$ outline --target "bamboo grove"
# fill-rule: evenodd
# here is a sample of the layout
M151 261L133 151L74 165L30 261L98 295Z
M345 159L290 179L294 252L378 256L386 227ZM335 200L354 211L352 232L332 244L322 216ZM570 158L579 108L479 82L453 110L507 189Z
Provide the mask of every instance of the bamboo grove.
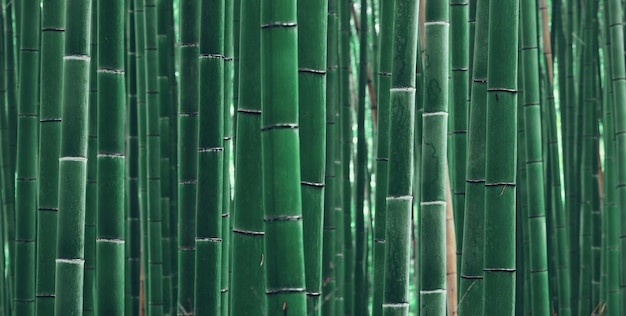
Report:
M0 0L0 316L9 315L343 315L626 315L626 78L624 2L617 0L87 0Z

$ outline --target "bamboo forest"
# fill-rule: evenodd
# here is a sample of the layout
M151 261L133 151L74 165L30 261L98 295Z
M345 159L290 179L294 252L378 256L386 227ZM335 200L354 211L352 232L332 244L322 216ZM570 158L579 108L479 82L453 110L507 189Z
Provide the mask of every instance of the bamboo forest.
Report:
M323 316L543 316L626 315L626 1L611 0L0 0L0 316L94 315Z

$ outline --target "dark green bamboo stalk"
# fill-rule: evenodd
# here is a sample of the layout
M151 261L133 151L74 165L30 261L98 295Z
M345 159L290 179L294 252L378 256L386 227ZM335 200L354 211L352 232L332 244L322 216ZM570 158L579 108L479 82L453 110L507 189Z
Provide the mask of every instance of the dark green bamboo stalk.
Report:
M91 0L67 0L65 25L66 33L63 82L61 145L59 168L59 207L55 296L55 315L82 315L83 288L85 209L85 200L87 156L87 140L89 72L90 59L89 52L91 15Z
M87 155L87 173L86 196L85 219L85 272L83 290L83 310L85 315L93 315L95 310L95 283L96 237L96 214L98 205L97 166L98 140L98 117L97 101L98 95L97 82L97 58L98 60L97 31L98 26L97 19L97 0L91 2L91 23L90 56L94 62L89 65L89 94Z
M354 315L362 315L366 314L367 302L367 296L364 261L365 252L365 229L364 208L366 175L367 163L367 146L365 136L365 113L368 60L368 38L367 13L368 7L367 0L360 0L360 23L358 35L359 37L359 57L357 115L357 138L356 159L354 167L356 176L355 181L356 196L355 223L355 249L354 272Z
M224 53L224 125L224 134L223 185L222 228L222 234L223 244L222 248L221 301L222 316L228 316L230 313L230 288L230 279L231 235L231 229L230 211L232 206L231 189L231 172L230 172L233 147L233 131L232 127L233 117L231 113L234 97L234 84L233 80L234 70L234 36L233 32L234 4L235 0L225 0Z
M512 315L515 309L515 198L517 128L516 120L517 108L517 85L518 23L519 13L517 0L490 1L488 66L487 127L485 186L485 254L484 285L485 315Z
M450 51L450 66L452 73L451 84L451 103L453 114L452 130L454 174L451 175L453 194L453 205L457 251L457 271L461 271L465 205L466 187L466 176L467 164L466 160L467 150L468 118L469 79L469 4L468 0L451 0L450 5L450 45L455 48Z
M418 213L420 206L422 186L421 178L422 174L421 166L422 162L423 119L419 119L423 116L424 106L423 97L416 96L423 96L424 88L424 62L422 45L423 35L420 30L423 30L423 23L418 22L418 34L416 54L415 87L416 92L415 103L414 138L413 142L414 146L413 171L413 196L411 220L411 242L412 240L411 254L413 262L413 279L409 282L412 282L415 290L413 296L415 299L415 313L419 311L421 301L419 292L420 284L420 272L421 263L419 251L420 243L420 238L418 230L420 225ZM419 14L420 18L423 17L424 2L420 2Z
M97 61L98 75L97 79L98 95L98 144L97 169L98 193L96 251L96 285L97 315L123 315L125 311L124 306L124 265L125 230L124 221L124 197L125 153L124 132L125 116L124 29L124 1L101 1L97 5L98 17L98 57Z
M617 122L615 121L616 109L615 105L617 104L613 81L614 70L613 65L614 52L612 40L612 21L619 20L619 16L613 13L612 10L621 10L621 4L617 1L604 1L604 19L606 44L604 52L604 74L606 78L606 89L608 89L608 96L604 101L604 116L603 125L605 130L604 139L605 165L604 174L606 179L604 183L605 195L605 219L607 235L607 262L608 267L607 280L607 310L620 312L620 266L619 262L620 254L620 241L619 236L621 217L618 206L617 168L617 154L615 130Z
M306 284L307 310L307 315L321 315L322 271L322 235L324 216L324 208L326 157L326 102L327 26L328 0L321 1L299 1L297 9L298 29L298 38L307 39L298 41L298 88L300 141L302 206Z
M435 3L430 2L426 3L425 20L425 42L424 89L424 100L422 154L422 192L420 207L420 258L421 266L420 309L422 314L435 315L444 315L446 308L446 229L445 223L446 197L445 179L447 148L448 85L449 63L448 65L449 25L448 0Z
M180 24L180 40L179 44L180 64L180 77L178 111L178 155L177 160L180 167L178 171L178 288L177 311L178 315L194 311L195 240L196 232L196 204L198 131L197 127L199 80L198 62L199 64L199 33L200 27L199 20L200 4L198 0L181 0L179 4Z
M408 315L409 303L409 280L410 240L412 200L414 118L415 102L415 75L417 50L418 16L419 4L415 1L396 1L394 11L393 54L390 91L389 115L389 144L395 144L389 147L389 168L385 227L385 259L384 292L382 308L383 315Z
M264 233L262 196L261 149L258 145L261 141L261 86L257 83L261 81L260 66L260 1L241 2L240 16L241 16L239 49L238 93L236 134L235 185L232 251L232 277L230 310L232 315L264 315L266 307L266 297L263 293L265 281L264 248Z
M21 21L25 22L22 27L23 33L20 39L20 58L22 63L20 68L19 79L18 131L16 177L16 209L15 294L15 309L17 315L33 315L35 310L35 266L36 254L35 249L37 197L37 182L38 172L37 168L38 146L38 124L39 112L38 108L39 84L40 31L40 12L39 1L32 0L21 3Z
M156 2L157 18L158 84L159 129L160 139L160 166L161 188L160 192L161 198L161 217L162 233L161 238L162 260L162 290L163 314L175 314L175 294L172 288L173 273L172 266L173 241L171 237L172 231L176 226L171 222L172 204L172 178L175 178L173 170L171 169L172 141L170 132L172 128L171 112L172 104L171 78L169 65L172 49L167 35L169 27L169 12L172 8L170 2L166 0L159 0Z
M583 85L581 110L583 114L582 129L581 133L582 137L581 157L579 166L580 170L581 193L580 202L581 202L579 231L580 253L580 263L578 297L578 314L583 315L589 313L597 303L591 302L592 270L591 263L592 249L592 204L594 185L592 174L597 167L593 163L593 156L598 152L593 152L594 109L593 90L593 77L594 73L593 56L593 32L592 19L594 7L591 1L585 5L584 39L587 43L583 49L583 54L581 60Z
M528 206L528 216L527 223L530 235L530 281L532 314L542 315L550 313L547 254L546 223L544 188L541 119L541 106L539 90L537 29L536 6L536 1L530 0L522 0L521 7L522 34L521 39L521 57L524 64L523 73L525 125L527 182L526 183Z
M64 30L65 16L65 1L45 1L43 4L41 46L42 53L41 60L40 128L39 159L39 176L41 180L38 185L37 248L36 301L36 315L54 315L54 261L56 257L56 249L58 202L58 161L60 146L62 81L63 49L65 34Z
M487 88L487 51L483 48L488 46L489 22L489 0L477 0L476 5L475 20L475 32L473 57L471 103L469 113L469 120L466 186L466 194L462 252L466 254L462 258L459 289L459 315L482 315L484 308L483 304L484 264L484 233L485 175L486 118Z
M264 217L267 240L265 247L267 314L272 315L283 313L302 315L306 312L301 196L301 188L298 122L298 87L297 14L296 1L290 0L275 1L261 0L261 69L262 97L261 136L263 172L263 195ZM289 261L290 265L282 265L283 261Z
M353 316L354 282L354 254L352 228L352 188L350 178L350 166L352 159L352 141L353 137L352 126L352 105L350 85L350 71L351 67L350 54L350 3L347 1L339 1L339 55L340 85L340 103L341 109L340 114L341 124L341 173L342 181L341 192L342 200L341 211L343 216L342 227L342 234L343 245L341 253L343 254L343 274L341 291L342 295L340 298L343 305L339 312L343 311L346 316Z
M323 237L322 288L321 311L323 315L332 315L336 314L337 277L338 261L336 257L337 247L337 222L335 214L338 184L336 169L338 137L338 114L339 92L338 59L338 37L337 0L329 0L327 11L327 64L326 68L327 74L326 105L326 116L325 120L326 128L326 151L325 184L323 218Z
M379 64L378 74L377 108L378 122L376 169L376 182L374 248L374 260L373 264L374 276L374 288L372 313L376 316L382 315L382 307L384 291L385 255L385 233L386 203L388 180L389 142L390 97L393 38L394 0L382 0L380 5L381 17Z
M127 107L128 111L127 115L127 164L126 168L128 177L126 190L127 206L126 248L128 255L126 266L130 273L126 275L126 283L129 288L127 295L129 297L125 305L127 315L132 315L139 312L140 297L140 256L141 240L139 208L139 190L138 183L139 169L138 162L139 144L138 140L137 77L137 73L135 31L135 12L134 1L127 1L128 12L127 23L127 31L128 35L127 48L126 77L127 81Z
M8 152L9 145L8 142L8 130L5 76L0 76L0 145L4 149L0 155L0 226L2 230L0 233L0 244L5 245L8 240L7 204L5 203L8 192L8 188L10 168ZM10 282L5 272L0 275L0 314L7 315L11 314L9 297L10 289ZM0 4L0 33L0 71L4 70L5 57L4 36L4 28L5 30L3 5ZM0 252L0 271L5 271L7 261L9 254L4 248Z
M202 2L200 19L201 23L200 42L200 88L198 150L198 185L197 206L196 265L195 301L194 314L201 315L217 315L221 313L220 302L222 247L222 224L221 220L223 199L223 162L224 78L224 0L214 0Z
M160 159L161 155L160 140L160 113L159 104L158 65L157 18L156 0L145 0L144 4L145 60L145 73L139 75L145 75L146 89L146 115L147 174L147 219L148 241L145 248L148 254L147 286L148 290L146 298L147 304L147 314L152 315L161 315L163 311L163 270L161 196L161 180Z

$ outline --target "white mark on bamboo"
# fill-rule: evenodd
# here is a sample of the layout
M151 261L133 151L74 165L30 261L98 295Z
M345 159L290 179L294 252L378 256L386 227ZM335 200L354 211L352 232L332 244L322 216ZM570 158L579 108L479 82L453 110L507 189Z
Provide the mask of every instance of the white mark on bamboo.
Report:
M386 308L405 308L409 306L409 304L407 303L386 303L381 305L383 306L381 307Z
M449 113L440 111L438 112L425 112L421 115L424 117L433 116L448 116L448 114Z
M443 294L447 293L447 290L445 289L437 289L433 290L422 290L421 289L420 294L426 295L437 294Z
M69 259L57 258L56 261L58 263L74 264L79 265L84 264L85 259L78 259L80 258L73 259Z
M96 242L108 243L119 244L124 244L125 242L126 241L122 239L106 238L98 238L97 237Z
M87 162L87 158L85 157L61 157L60 156L59 161L68 161L83 162Z
M390 89L390 92L414 92L416 91L415 87L394 87Z
M430 21L423 24L426 26L431 26L437 25L448 26L451 24L447 21Z
M64 60L77 60L86 61L90 61L90 56L86 55L68 55L63 57Z
M119 75L124 75L124 73L125 73L123 69L115 69L105 68L101 68L96 71L99 73L105 73Z
M404 195L406 196L390 196L386 197L386 200L408 200L408 201L412 200L413 196L409 195Z
M425 202L420 202L420 205L424 206L427 205L441 205L445 206L446 205L446 201L423 201Z

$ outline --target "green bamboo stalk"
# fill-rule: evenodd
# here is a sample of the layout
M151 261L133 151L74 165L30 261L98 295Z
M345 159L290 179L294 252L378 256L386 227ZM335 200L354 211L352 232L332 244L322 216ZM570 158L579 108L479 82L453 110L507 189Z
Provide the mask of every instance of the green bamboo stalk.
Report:
M605 208L604 223L606 223L607 239L607 263L608 267L607 276L607 311L620 311L620 296L619 283L620 279L619 250L619 235L621 216L618 208L617 169L616 141L615 132L616 123L615 118L615 106L616 102L613 81L613 47L611 35L611 21L614 17L611 10L620 10L620 2L604 1L604 9L605 44L604 51L604 74L606 77L606 81L607 96L604 100L603 121L604 131L604 150L605 154L604 163L604 170L605 180L604 184L605 196Z
M466 163L469 106L468 102L469 94L469 27L468 23L469 17L469 0L451 0L450 5L450 45L456 48L450 51L450 66L452 73L451 84L451 103L454 118L452 124L453 133L452 137L454 173L451 177L453 192L453 207L455 223L455 231L457 250L457 271L461 271L464 223L467 163Z
M485 175L486 114L487 92L487 51L482 48L488 47L489 21L489 0L477 0L475 10L475 36L472 47L474 48L473 56L471 101L469 113L469 120L468 141L466 194L462 252L466 254L462 258L459 287L459 315L483 315L484 253L484 233Z
M342 185L341 190L342 200L341 204L343 218L342 225L342 234L343 246L341 252L343 256L343 275L341 291L342 295L338 298L342 299L343 307L337 311L343 311L346 316L353 316L354 284L354 252L352 228L352 188L350 178L350 164L352 160L352 141L353 137L352 126L352 105L350 85L350 71L351 67L350 52L350 10L351 4L347 1L340 1L339 6L339 54L340 84L340 103L341 109L340 113L341 123L341 168Z
M419 251L420 243L420 238L418 230L420 223L417 213L420 209L421 193L422 189L421 180L422 173L421 169L422 159L423 120L418 118L423 117L424 106L423 97L415 97L415 105L414 136L413 145L414 143L413 176L413 196L411 220L411 242L412 240L411 254L413 262L413 281L415 304L415 313L419 313L420 305L420 294L418 289L420 288L420 272L421 263ZM423 96L424 88L424 62L422 45L423 35L420 30L423 30L423 24L418 21L418 34L416 54L416 69L415 73L416 81L415 88L416 92L416 96ZM423 17L424 2L420 2L420 17ZM412 307L409 312L413 312Z
M367 0L360 0L360 23L358 35L359 39L359 60L357 100L357 142L355 168L356 209L355 210L355 248L354 271L354 305L353 309L354 315L362 315L366 314L365 310L367 306L367 297L364 262L365 234L364 211L365 189L367 162L367 146L365 136L365 110L368 64L368 38L367 13L368 7Z
M172 49L167 34L169 27L169 19L168 15L171 6L168 0L160 0L156 1L157 19L158 83L159 130L160 138L160 162L161 192L161 205L162 233L161 237L162 259L162 297L164 314L175 314L175 294L172 288L173 275L172 270L172 260L173 246L171 237L173 224L171 220L172 206L171 198L172 188L172 178L175 178L171 165L171 131L172 102L171 79L169 61Z
M180 77L178 111L178 153L177 160L180 167L178 171L178 280L177 312L179 315L192 312L194 308L195 243L196 229L196 204L198 131L197 126L199 79L198 63L199 49L199 36L200 26L199 21L200 3L196 0L183 0L179 1L180 27L179 53L180 57Z
M126 52L127 50L127 59L125 72L127 75L127 104L128 113L126 114L128 122L127 129L127 164L126 169L128 178L126 190L127 206L127 213L128 217L126 231L126 248L128 255L126 266L130 273L126 275L126 283L129 288L127 293L128 299L125 305L127 315L133 315L139 312L140 304L140 252L141 244L139 192L138 182L139 170L138 161L139 145L138 138L137 73L135 32L135 10L134 1L127 1L128 12L127 23L127 28L128 38Z
M612 80L615 124L617 187L617 204L620 210L626 203L626 187L622 184L626 183L626 170L623 163L626 158L625 154L626 144L626 135L623 134L626 129L626 105L626 79L624 61L621 54L624 48L624 30L620 25L621 17L620 13L622 9L620 2L616 1L608 1L609 8L608 12L611 47L610 55L611 61L611 76ZM620 233L619 251L620 255L619 277L620 295L620 313L626 313L626 303L623 302L626 297L626 266L624 259L626 259L626 238L622 237L626 235L626 216L620 216L619 221L621 226Z
M38 172L37 167L38 143L38 126L39 112L38 108L39 84L40 32L40 12L39 1L28 1L21 3L21 17L23 34L20 38L20 58L22 62L19 75L19 79L18 130L16 177L16 198L15 281L15 313L21 315L33 315L35 310L35 266L36 254L35 250L37 197L37 184Z
M87 157L87 140L89 72L90 59L89 53L91 14L91 1L87 0L67 0L65 25L66 35L64 63L61 144L59 168L59 207L55 295L55 315L81 315L83 302L83 281L85 229L85 200Z
M266 297L263 293L265 281L264 246L264 234L262 195L261 147L257 145L261 142L261 105L258 101L261 97L261 86L257 83L261 81L260 54L260 1L241 2L240 14L241 18L240 31L238 73L238 91L236 129L235 169L234 208L232 250L232 277L230 310L232 315L264 315L266 307Z
M528 204L528 216L527 223L530 235L530 281L532 314L542 315L550 313L548 278L546 219L544 189L542 141L541 118L541 106L539 89L537 28L536 7L536 1L522 0L521 5L521 25L522 29L521 44L521 56L524 66L523 74L525 127L525 139L527 178L526 184Z
M337 222L335 214L338 184L336 168L338 138L338 105L339 101L338 50L338 36L337 1L329 0L327 11L327 60L326 68L327 74L326 105L326 116L325 120L326 128L326 149L325 186L323 212L323 229L322 288L321 311L323 315L334 315L336 311L337 283L337 260L336 256L337 248Z
M229 273L230 269L231 243L231 227L230 212L232 204L231 193L231 172L230 172L233 147L233 131L232 126L233 118L231 111L234 95L233 93L235 88L233 80L234 70L234 36L233 32L234 4L234 0L225 0L225 7L224 50L224 134L223 185L223 202L221 218L222 218L222 253L221 296L221 310L222 316L228 316L230 313L229 305L230 297L229 293L230 281L230 277Z
M219 0L202 2L200 18L201 23L200 42L200 85L198 151L198 185L197 206L196 265L195 299L194 314L201 315L217 315L221 312L220 303L222 247L222 225L221 220L223 200L223 158L224 78L224 0Z
M0 76L0 145L3 149L0 155L0 188L1 192L0 199L0 226L2 230L0 234L0 244L5 245L8 239L7 204L5 203L8 193L8 189L10 168L8 151L9 147L8 138L8 131L7 110L5 76ZM0 276L0 315L10 315L10 302L9 294L10 285L9 280L5 272L6 263L9 253L3 248L0 252L0 271L4 271ZM0 9L0 71L5 69L4 65L5 61L4 32L5 28L4 21L5 14L2 6Z
M12 17L13 5L12 1L5 0L2 4L5 14L3 23L4 29L4 36L2 44L4 45L4 55L2 71L6 73L2 88L6 90L6 97L5 116L4 121L8 130L6 136L3 136L7 149L2 152L4 162L2 167L4 171L3 175L3 179L5 183L5 189L3 192L3 203L5 210L4 215L7 228L4 232L5 241L9 244L5 269L8 271L7 276L7 290L5 294L7 301L7 310L11 313L14 309L14 281L15 271L14 267L15 249L15 184L14 178L15 172L16 142L16 127L17 123L16 110L15 63L15 58L13 36L13 21Z
M178 211L178 178L177 174L178 168L177 149L178 121L178 96L176 70L177 53L176 45L173 0L166 0L165 8L167 17L167 41L169 56L167 59L169 90L169 108L167 112L169 115L169 133L167 133L169 140L169 157L170 165L169 169L170 173L169 185L170 193L169 217L167 219L170 225L169 232L170 247L169 249L170 255L168 259L169 261L171 278L170 279L171 291L170 295L171 315L177 314L178 307L177 303L178 289L178 256L176 255L178 250L178 224L177 219Z
M420 254L421 266L420 309L422 314L443 315L446 309L446 232L445 224L446 196L445 182L447 142L448 83L449 66L448 61L449 16L448 9L449 2L444 1L436 3L426 2L425 21L425 55L424 80L424 102L423 125L424 132L422 143L422 193L420 205Z
M296 70L298 66L297 35L297 9L296 1L290 0L277 1L261 0L261 72L262 94L261 138L263 173L263 195L264 217L267 240L265 245L266 285L267 304L266 313L270 315L285 313L302 315L306 312L301 195L301 188L298 122L298 79ZM286 266L281 264L286 260L291 263Z
M390 91L389 115L389 144L395 145L389 147L389 172L388 177L385 228L384 292L382 308L383 315L408 315L409 303L409 282L410 240L412 200L414 120L415 100L415 75L417 50L418 16L419 4L414 1L396 1L394 9L393 54Z
M146 124L147 166L146 170L147 184L147 219L148 241L146 247L148 255L147 285L148 289L146 298L147 304L147 314L152 315L161 315L163 311L163 270L161 198L161 182L160 159L161 154L160 141L160 121L158 71L158 53L156 0L144 0L145 64L146 100Z
M87 165L86 203L85 212L85 272L83 290L83 310L86 315L93 315L95 311L95 288L96 232L96 222L98 202L97 172L98 134L98 122L97 118L98 114L97 105L98 92L97 85L97 61L98 57L97 34L97 0L91 2L91 23L90 56L94 61L89 68L89 105L88 114Z
M58 161L60 146L61 113L63 49L65 34L64 30L65 16L65 1L45 1L43 4L42 21L41 48L42 52L41 61L40 127L39 162L40 181L38 189L37 244L36 305L36 315L54 315L54 261L56 257L57 218L58 212Z
M528 188L523 184L517 191L517 200L516 202L520 221L519 228L521 235L517 242L523 253L520 263L522 268L518 277L520 280L521 286L517 288L520 292L515 291L520 299L516 299L516 306L523 314L529 314L532 312L531 289L529 285L531 272L530 266L530 229L528 223ZM523 73L518 71L518 76L519 88L517 96L517 108L518 112L517 119L517 133L518 137L517 148L517 182L524 184L528 182L528 175L526 161L526 138L524 102L524 96L525 92L523 82ZM518 58L518 69L524 69L524 58Z
M594 109L595 105L593 99L593 77L594 71L593 66L593 44L592 46L593 32L592 19L594 7L592 1L585 4L584 39L587 43L584 48L581 60L583 87L581 109L583 114L582 129L581 133L582 137L581 157L579 166L580 170L581 187L580 230L579 234L580 250L580 270L578 274L579 279L578 298L578 313L581 315L589 313L595 304L591 302L592 270L591 263L592 249L592 201L594 188L592 175L593 169L598 167L593 165L593 131Z
M125 117L124 31L124 1L98 1L97 13L98 29L98 57L97 61L98 75L97 79L98 89L98 144L97 169L98 192L96 254L97 261L96 268L96 309L96 315L124 315L124 265L125 230L124 221L124 194L125 154L124 131Z
M298 37L304 39L298 42L298 88L300 139L302 210L303 222L307 309L307 315L321 315L322 271L322 234L324 218L324 195L326 160L326 101L327 27L328 1L318 1L308 2L300 1L297 8L299 25L298 30Z
M517 86L518 4L518 0L490 1L489 40L488 57L488 73L486 165L485 176L485 240L484 299L485 315L512 315L515 309L515 178L517 135L516 117L517 111L517 103L516 94Z
M373 264L374 276L374 289L372 314L376 316L382 315L382 307L384 291L385 241L385 225L389 151L390 96L393 38L394 0L382 0L380 6L380 47L378 68L377 103L378 127L377 142L376 165L375 228L374 235L374 260Z

